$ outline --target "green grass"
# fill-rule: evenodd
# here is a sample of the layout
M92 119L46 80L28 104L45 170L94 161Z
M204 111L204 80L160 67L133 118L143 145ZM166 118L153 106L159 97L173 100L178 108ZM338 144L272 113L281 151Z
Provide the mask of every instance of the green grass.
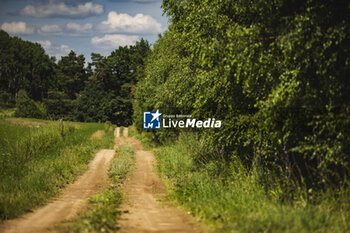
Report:
M103 148L110 148L113 144L113 128L111 125L95 123L82 123L64 122L64 138L61 134L58 122L29 119L14 118L14 122L10 123L8 119L0 119L0 219L8 219L16 217L38 206L43 204L50 198L57 195L61 188L74 181L76 177L86 169L88 163L98 149ZM105 136L101 139L90 139L91 135L98 130L105 130Z
M120 132L120 137L125 137L123 136L124 128L123 126L120 127L120 131L119 134Z
M133 125L132 125L128 127L128 136L130 137L134 137L135 135L135 138L138 134L137 133L136 127Z
M213 226L215 232L350 232L350 190L336 192L314 194L318 200L313 202L307 201L301 195L299 199L283 204L278 197L280 191L277 186L274 190L267 190L257 181L258 172L245 173L239 163L231 163L229 170L229 175L220 176L220 167L214 162L199 166L194 163L192 154L200 147L200 143L193 138L191 134L183 135L175 145L163 146L155 149L159 172L166 184L169 198L175 201L192 214L206 223Z
M122 145L117 150L108 172L109 178L109 184L107 188L93 196L89 200L89 206L88 210L80 213L78 217L65 223L56 227L59 229L64 229L70 232L113 232L118 230L117 219L121 214L120 210L118 209L123 197L122 193L121 186L127 175L131 170L134 164L134 155L135 151L133 147L126 145Z

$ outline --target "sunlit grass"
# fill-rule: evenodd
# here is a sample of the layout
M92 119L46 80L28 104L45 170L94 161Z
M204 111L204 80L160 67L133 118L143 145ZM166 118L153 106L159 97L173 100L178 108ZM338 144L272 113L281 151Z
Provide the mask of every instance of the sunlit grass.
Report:
M280 201L274 190L266 190L258 181L259 172L255 171L248 173L242 171L238 164L232 164L230 174L222 176L212 174L220 174L220 171L213 171L221 168L214 162L201 166L195 165L192 154L201 144L188 134L174 145L155 148L159 171L166 184L170 199L175 201L199 219L210 225L214 226L215 231L220 232L350 232L350 227L348 220L350 216L350 196L348 191L321 193L317 195L318 200L312 203L305 200L301 197L297 200L291 201L287 204Z
M7 119L0 120L0 218L3 219L9 219L20 215L43 203L50 198L58 194L61 188L74 181L77 175L82 173L87 167L88 163L98 149L112 147L113 143L113 127L110 125L95 123L82 123L64 122L64 137L62 137L60 128L58 122L38 120L33 120L15 118L12 122ZM91 135L98 130L105 130L105 136L100 139L91 139Z

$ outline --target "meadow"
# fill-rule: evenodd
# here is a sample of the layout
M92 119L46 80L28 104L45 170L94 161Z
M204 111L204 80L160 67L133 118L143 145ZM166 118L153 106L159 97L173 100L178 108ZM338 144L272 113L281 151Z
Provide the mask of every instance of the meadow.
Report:
M64 122L63 132L62 132L58 121L52 121L32 119L16 118L4 118L0 120L0 219L4 220L13 218L31 210L36 207L42 205L49 199L59 194L60 190L68 184L73 182L79 174L81 174L87 169L87 165L99 148L109 148L113 147L114 129L113 125L106 123L86 123ZM101 132L96 136L91 136L98 131Z

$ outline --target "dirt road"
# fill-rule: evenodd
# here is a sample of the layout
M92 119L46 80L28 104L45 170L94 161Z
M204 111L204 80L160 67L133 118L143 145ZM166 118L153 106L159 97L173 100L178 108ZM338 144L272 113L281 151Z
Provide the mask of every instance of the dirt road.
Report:
M164 186L158 177L155 171L155 159L153 154L148 151L144 151L135 139L127 138L127 143L131 143L134 147L138 149L135 155L136 157L136 162L133 174L125 181L124 188L126 198L121 209L126 213L122 215L122 219L118 221L121 227L120 232L136 233L145 232L162 232L166 233L179 232L204 232L204 229L199 227L199 224L190 215L179 209L170 206L169 203L161 202L158 200L165 195Z
M181 210L173 207L168 203L157 201L165 195L164 186L154 170L155 162L154 156L151 152L143 150L138 140L128 137L128 129L125 127L122 138L120 132L120 128L116 128L115 133L115 148L123 144L128 144L136 148L136 164L133 172L124 184L125 199L121 208L124 213L119 221L120 228L120 232L136 233L143 232L162 232L166 233L181 232L206 232L190 215ZM37 233L46 232L56 224L75 215L80 208L84 206L90 196L105 187L107 180L107 170L114 155L114 150L104 150L98 152L94 159L90 162L88 171L75 182L67 187L59 198L44 206L35 210L33 212L16 219L7 221L0 228L0 232L13 233Z
M93 160L89 164L89 169L72 184L67 186L67 187L59 197L46 205L33 211L32 213L26 214L21 217L7 221L0 227L0 232L11 233L35 233L46 232L48 227L50 228L61 221L73 217L79 209L85 204L89 197L105 187L107 180L107 170L114 155L114 150L109 150L103 149L98 152Z

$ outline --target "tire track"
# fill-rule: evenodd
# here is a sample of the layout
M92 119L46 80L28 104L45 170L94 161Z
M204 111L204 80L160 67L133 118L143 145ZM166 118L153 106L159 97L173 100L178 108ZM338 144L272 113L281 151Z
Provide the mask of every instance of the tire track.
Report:
M49 228L62 221L73 217L81 207L85 205L90 196L101 190L106 186L108 177L107 172L111 161L114 155L114 150L101 149L96 155L92 161L90 161L88 170L73 183L69 185L65 188L60 196L44 206L40 207L32 212L15 219L6 221L0 227L0 232L9 233L35 233L46 232Z

